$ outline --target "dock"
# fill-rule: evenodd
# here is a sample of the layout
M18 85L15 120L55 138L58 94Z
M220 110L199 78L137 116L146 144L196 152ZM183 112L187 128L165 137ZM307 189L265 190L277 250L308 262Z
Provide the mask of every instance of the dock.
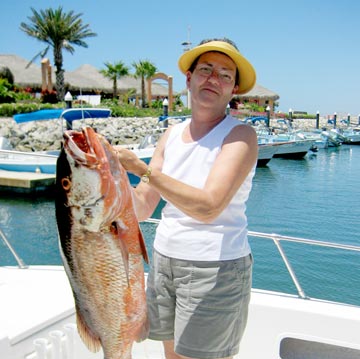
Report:
M4 191L22 193L28 193L41 192L45 191L50 190L54 187L56 178L55 174L50 174L30 172L20 172L12 171L0 170L0 190Z

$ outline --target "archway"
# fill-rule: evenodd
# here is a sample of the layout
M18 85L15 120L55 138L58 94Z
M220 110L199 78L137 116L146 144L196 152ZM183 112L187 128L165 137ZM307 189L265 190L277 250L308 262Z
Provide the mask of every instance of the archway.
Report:
M173 100L173 77L167 75L163 73L156 73L155 75L148 79L147 80L147 91L148 103L150 104L152 99L151 86L152 82L157 79L161 79L167 81L168 83L168 105L169 110L172 110Z

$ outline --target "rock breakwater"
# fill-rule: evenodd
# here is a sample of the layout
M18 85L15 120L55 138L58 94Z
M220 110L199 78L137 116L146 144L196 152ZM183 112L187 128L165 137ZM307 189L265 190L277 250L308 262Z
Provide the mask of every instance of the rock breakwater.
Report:
M0 136L7 138L13 149L20 151L42 151L57 150L61 148L62 135L66 127L65 121L57 120L49 120L35 121L17 124L12 118L0 118ZM85 126L90 126L107 138L112 145L127 145L139 143L146 135L151 134L158 138L164 131L162 123L159 123L158 118L108 118L106 119L86 119L73 121L73 130L79 130Z
M42 151L59 150L61 147L62 135L66 127L65 121L57 120L49 120L35 121L17 124L13 118L0 118L0 136L7 138L13 149L20 151ZM73 130L79 130L85 126L91 126L99 133L105 136L112 145L127 145L138 144L147 135L152 134L156 139L164 132L163 123L159 122L157 118L119 118L111 117L106 119L86 119L73 121ZM316 124L316 120L296 120L293 121L293 127L297 129L308 130L314 129ZM320 118L320 128L329 126L326 119ZM276 120L271 120L271 125L276 127L278 125ZM169 125L178 122L175 120L170 120Z

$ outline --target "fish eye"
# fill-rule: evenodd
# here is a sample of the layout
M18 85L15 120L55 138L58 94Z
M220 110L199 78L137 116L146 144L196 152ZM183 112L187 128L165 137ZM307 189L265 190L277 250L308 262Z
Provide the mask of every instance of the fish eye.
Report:
M61 184L64 190L66 191L70 190L71 186L71 182L69 178L68 177L64 177L66 178L61 179Z

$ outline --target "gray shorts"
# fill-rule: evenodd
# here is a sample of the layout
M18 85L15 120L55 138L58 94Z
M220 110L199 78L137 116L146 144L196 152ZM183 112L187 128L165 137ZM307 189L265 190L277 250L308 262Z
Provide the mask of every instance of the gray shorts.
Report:
M147 299L150 324L150 333L149 338L155 340L174 340L175 352L182 355L194 358L213 359L231 356L238 353L240 341L246 325L250 298L252 275L252 259L251 255L234 260L212 262L196 261L187 261L166 257L154 251L147 283Z

